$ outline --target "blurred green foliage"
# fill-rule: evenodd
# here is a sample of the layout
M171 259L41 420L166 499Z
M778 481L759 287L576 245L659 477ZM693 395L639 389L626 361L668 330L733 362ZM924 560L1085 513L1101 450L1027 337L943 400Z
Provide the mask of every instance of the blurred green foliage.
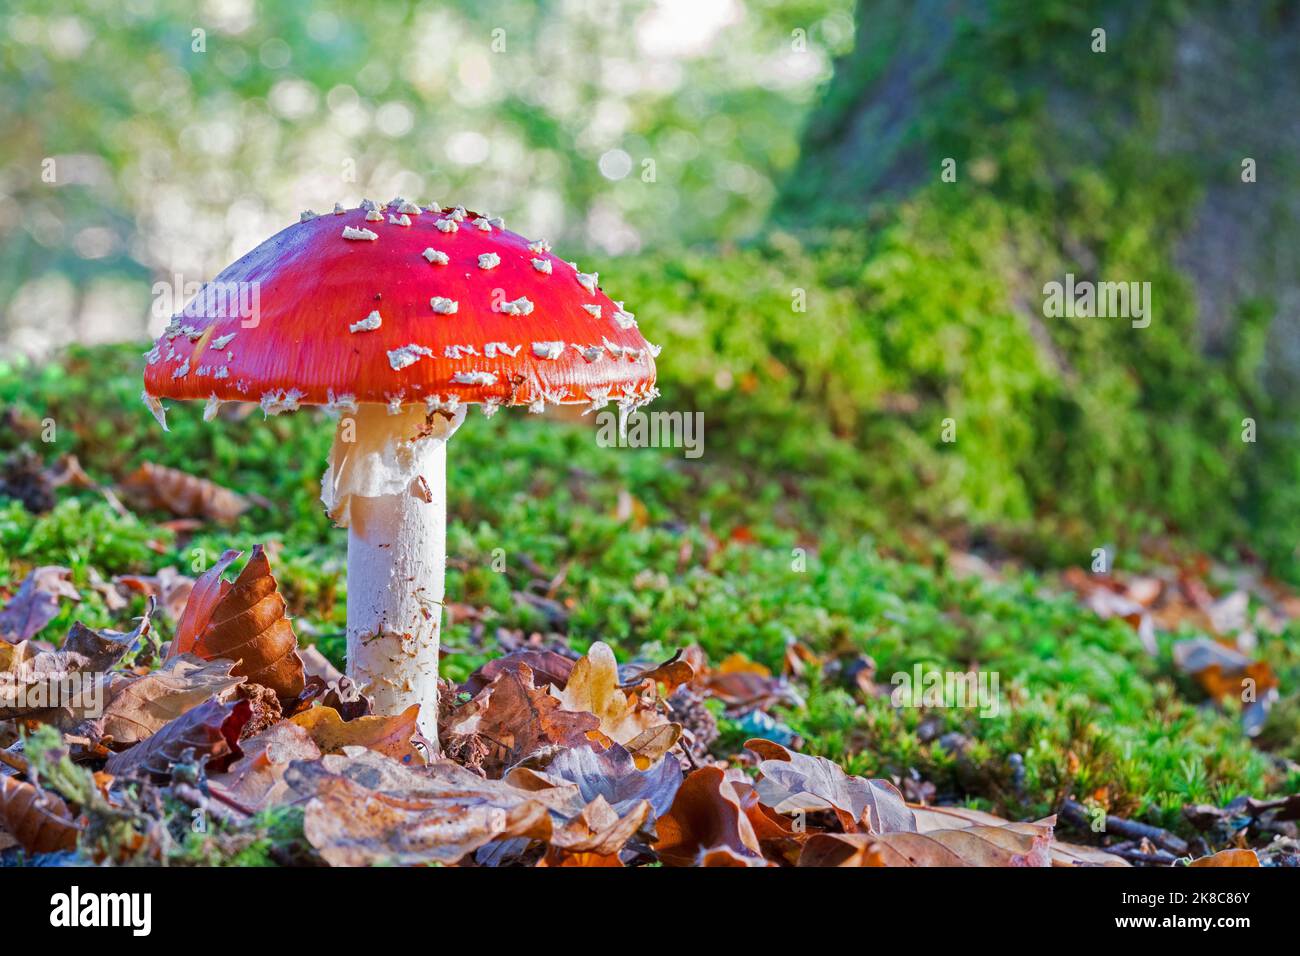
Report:
M492 210L521 232L548 236L570 255L592 248L620 254L669 239L714 240L753 232L764 222L779 179L795 161L802 118L834 56L853 44L850 0L653 0L550 0L538 3L501 0L455 5L392 1L300 3L285 0L70 0L52 6L39 0L9 0L0 11L0 269L0 347L141 336L153 280L205 281L252 246L297 219L299 210L401 195Z

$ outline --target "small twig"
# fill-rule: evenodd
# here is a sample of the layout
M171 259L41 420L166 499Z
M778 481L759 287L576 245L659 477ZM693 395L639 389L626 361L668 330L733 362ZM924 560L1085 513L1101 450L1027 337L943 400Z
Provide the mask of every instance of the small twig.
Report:
M673 747L669 749L668 754L671 755L673 751L679 749L690 763L692 771L699 769L700 766L692 752L690 747L686 746L682 740L679 740Z
M1106 815L1104 831L1135 840L1147 839L1153 844L1170 853L1176 858L1188 854L1188 844L1184 840L1161 828L1110 815ZM1067 799L1062 805L1061 812L1075 824L1084 827L1088 827L1089 817L1089 809L1075 800Z
M1131 862L1139 863L1169 865L1174 863L1179 858L1166 851L1158 849L1150 853L1145 853L1139 847L1116 845L1104 848L1107 853L1118 856Z

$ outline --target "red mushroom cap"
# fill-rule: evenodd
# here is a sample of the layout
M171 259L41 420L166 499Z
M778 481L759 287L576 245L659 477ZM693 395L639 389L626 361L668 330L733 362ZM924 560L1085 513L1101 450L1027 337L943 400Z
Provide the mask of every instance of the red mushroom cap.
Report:
M157 398L259 401L270 412L296 408L299 404L426 403L432 406L460 403L521 404L591 402L595 408L610 400L636 406L654 397L656 347L647 344L632 315L598 288L596 278L551 254L546 243L533 243L493 221L459 208L434 213L396 199L386 207L364 202L361 208L311 216L272 237L218 274L172 322L149 354L144 376L146 395Z

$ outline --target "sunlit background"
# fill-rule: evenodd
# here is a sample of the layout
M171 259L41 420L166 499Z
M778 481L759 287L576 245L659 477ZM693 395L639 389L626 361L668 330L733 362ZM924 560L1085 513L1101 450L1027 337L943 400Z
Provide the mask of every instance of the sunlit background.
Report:
M717 242L750 234L765 220L782 173L794 163L804 116L830 72L832 59L854 43L850 0L779 3L768 0L485 0L473 3L302 4L291 0L211 0L198 4L160 0L6 0L0 20L0 350L40 356L64 344L144 338L167 322L150 304L154 282L200 282L298 218L299 211L398 195L488 210L525 235L548 236L562 249L613 256L703 240Z

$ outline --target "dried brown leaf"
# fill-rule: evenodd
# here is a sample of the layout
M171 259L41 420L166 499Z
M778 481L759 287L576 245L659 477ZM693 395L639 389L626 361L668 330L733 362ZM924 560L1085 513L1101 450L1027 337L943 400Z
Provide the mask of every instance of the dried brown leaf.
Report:
M191 654L170 659L158 670L141 677L120 674L109 690L109 700L102 717L93 722L98 736L110 738L114 746L130 745L142 741L182 714L212 698L226 699L228 692L242 682L244 678L230 674L233 662L226 660L206 661Z
M1254 850L1248 849L1226 849L1212 855L1200 858L1187 864L1192 867L1243 867L1252 868L1260 866L1258 857Z
M756 833L744 809L736 778L715 767L703 767L692 772L682 784L668 813L656 820L658 839L653 846L663 863L670 866L692 866L697 864L703 855L724 847L732 856L751 861L756 865L766 865Z
M826 759L793 752L780 745L764 739L750 739L744 746L761 757L758 769L762 775L757 788L761 802L779 812L833 810L846 832L864 831L875 833L916 831L916 822L902 795L891 782L848 775L836 764Z
M710 668L702 662L694 666L697 674L694 685L707 695L723 701L729 712L738 713L756 709L765 709L789 697L789 687L783 678L772 675L769 669L738 653L731 655L715 668Z
M658 729L671 723L655 705L645 703L638 693L626 693L620 687L616 660L612 650L607 644L597 641L575 665L563 690L552 692L567 711L593 713L599 720L599 731L609 739L626 746L635 741L651 756L666 741L665 733L671 737L659 755L680 736L680 725L667 732ZM657 732L647 737L647 731Z
M170 655L190 652L207 659L225 658L239 662L232 673L247 677L249 682L272 688L284 701L296 698L304 688L304 668L297 652L297 640L263 546L257 544L244 568L233 585L221 578L222 573L240 552L228 551L196 583L172 644Z
M223 773L210 775L208 781L210 789L225 802L252 812L289 800L292 794L284 775L293 761L309 761L321 758L321 751L307 731L291 721L282 721L241 742L242 756Z
M652 805L652 817L658 817L668 812L684 777L678 761L662 761L647 770L640 770L627 750L617 744L604 749L593 743L563 748L549 755L543 766L516 766L506 777L507 782L527 791L570 784L577 787L582 800L590 802L602 797L620 814L624 814L640 801L646 800Z
M151 603L137 628L128 634L107 630L96 631L76 622L59 650L34 652L26 641L16 645L0 644L0 720L24 717L66 724L84 718L86 712L95 711L102 705L102 694L112 677L106 672L122 659L150 629Z
M245 700L222 703L214 699L189 710L166 725L152 736L124 752L112 754L105 766L105 772L120 777L135 774L146 774L158 780L168 779L176 762L187 761L205 762L211 772L220 773L242 754L238 744L240 731L251 716L251 705Z
M562 689L566 684L577 660L548 649L526 647L517 649L502 657L490 660L472 674L461 689L472 696L476 695L504 672L516 670L521 663L530 669L537 684L547 683Z
M941 830L959 829L974 826L996 827L1015 826L1037 826L1037 824L1012 824L1004 819L983 811L959 807L936 807L908 804L915 817L918 832L925 833ZM1053 839L1050 849L1053 866L1063 867L1088 866L1126 867L1131 865L1125 860L1102 849L1057 841Z
M156 510L163 510L182 518L202 518L222 524L231 524L251 506L249 500L243 496L206 479L172 468L146 462L124 480L120 486L124 495L135 507Z
M581 746L599 726L599 719L594 714L569 711L547 688L535 688L531 668L521 662L514 668L501 673L471 701L454 713L450 729L453 736L476 737L487 745L488 755L484 762L484 770L491 776L498 775L508 767L541 748L558 745L568 747Z
M413 704L400 714L389 716L365 716L345 722L335 709L325 706L315 706L294 716L290 721L305 730L323 753L341 753L347 746L361 746L402 762L422 764L426 761L428 746L416 727L421 705Z
M1233 647L1208 638L1197 638L1176 642L1173 647L1174 664L1179 670L1193 677L1210 696L1217 700L1231 696L1240 697L1249 683L1258 697L1264 697L1264 692L1280 685L1268 662L1253 660Z
M154 576L126 575L115 577L112 581L140 593L153 596L157 601L159 608L173 621L179 621L195 584L195 579L179 574L174 567L163 567Z
M695 678L695 668L683 657L684 651L679 649L671 659L654 666L635 672L632 677L621 684L622 689L639 688L647 681L664 685L664 696L669 696L680 686L688 684Z
M652 808L647 800L639 801L621 815L602 797L597 797L577 815L555 829L550 839L551 845L567 851L605 856L618 853L629 840L638 833L648 820Z
M71 569L59 566L40 566L30 572L17 591L0 612L0 639L14 644L30 639L43 629L58 613L61 600L81 601L80 594L70 581Z
M363 750L344 755L327 755L318 762L293 762L285 778L299 795L308 798L303 829L309 841L331 866L359 866L385 863L407 865L453 863L495 840L515 837L548 840L553 832L548 804L560 797L571 801L573 794L527 793L501 781L484 779L449 761L439 760L423 768L406 767L373 751Z
M924 834L917 832L817 834L809 838L799 859L800 867L877 867L966 866L994 867L1051 866L1052 824L1047 822L1036 824L1010 824L1003 826L974 826L961 829L932 831Z
M66 804L55 794L28 783L0 775L0 827L6 831L29 853L47 853L75 849L80 830Z

